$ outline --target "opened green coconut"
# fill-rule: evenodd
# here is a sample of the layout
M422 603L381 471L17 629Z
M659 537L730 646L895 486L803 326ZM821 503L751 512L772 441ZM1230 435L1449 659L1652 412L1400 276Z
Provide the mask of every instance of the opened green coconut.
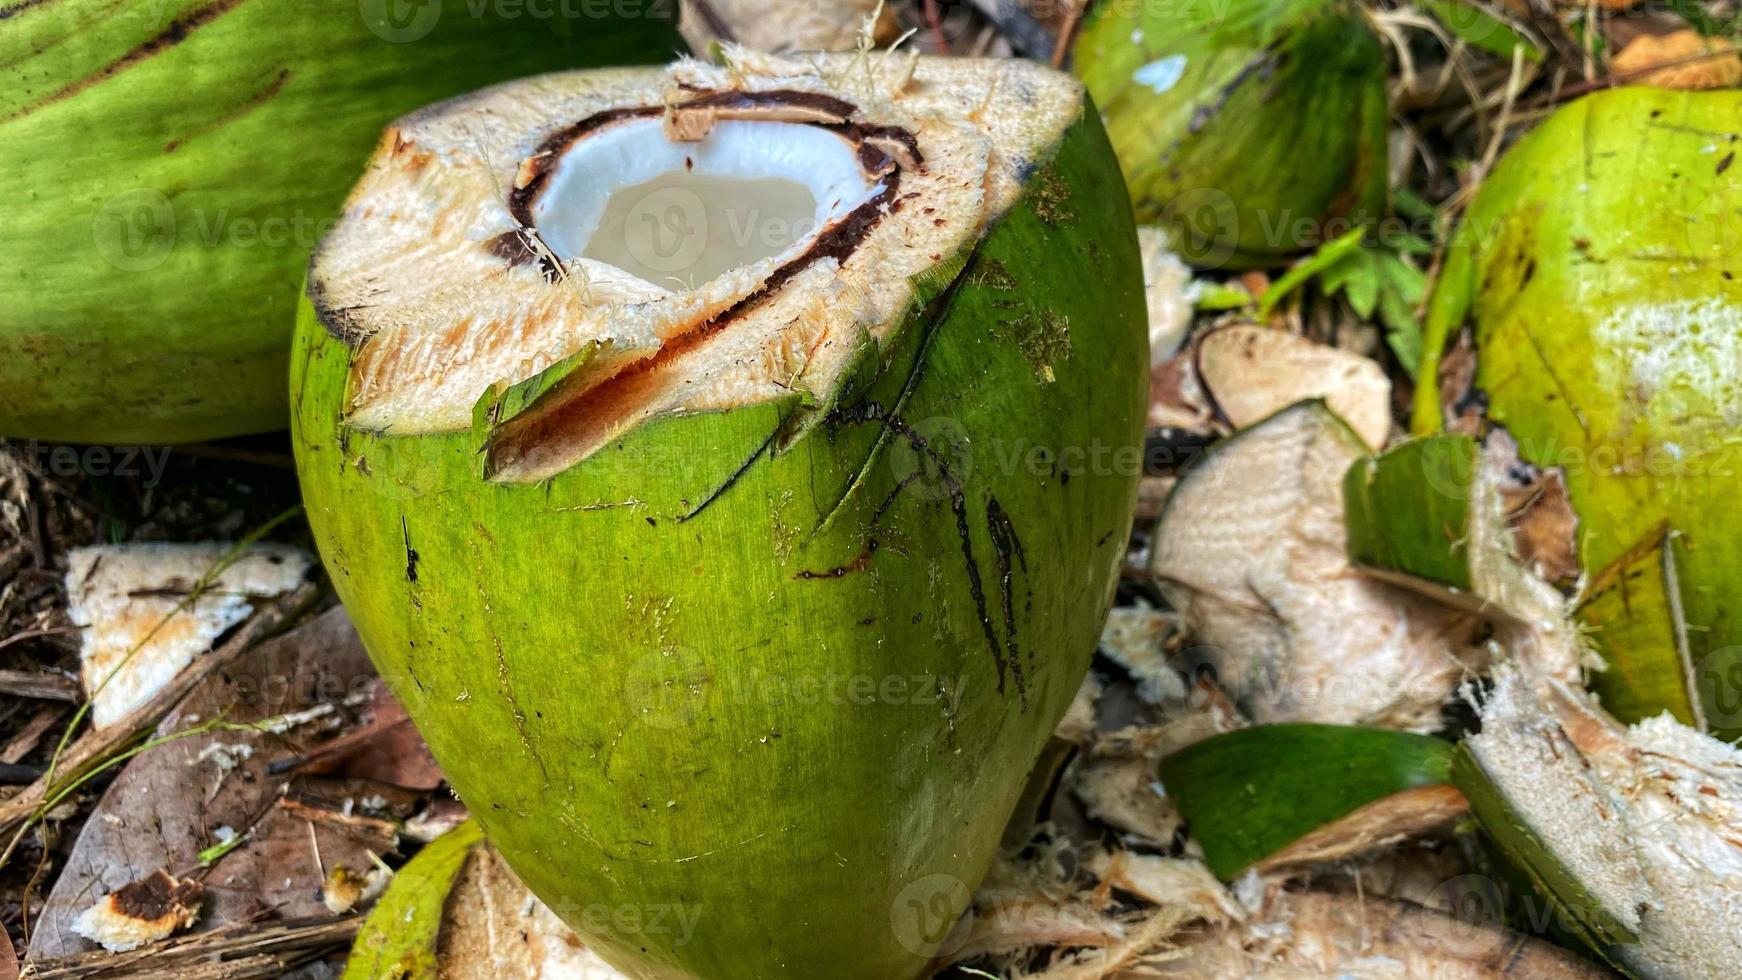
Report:
M1426 358L1417 399L1415 427L1430 432L1457 418L1481 415L1509 432L1523 461L1561 469L1578 520L1577 545L1584 578L1578 615L1610 666L1592 680L1605 706L1626 722L1670 710L1678 719L1728 739L1742 735L1742 525L1734 515L1742 398L1736 379L1742 307L1734 218L1742 202L1742 169L1733 167L1742 131L1742 92L1685 93L1630 87L1591 95L1560 110L1518 143L1484 182L1448 255L1428 316Z
M1095 5L1073 50L1074 67L1100 106L1126 177L1139 221L1169 226L1177 252L1197 266L1275 266L1384 216L1387 193L1387 108L1385 54L1358 4L1344 0L1233 0L1199 10L1158 3L1112 2Z
M584 17L552 18L456 0L403 5L383 0L123 0L101 5L27 0L0 4L0 197L6 201L6 231L0 245L0 436L105 442L176 442L284 428L289 325L309 253L328 228L384 124L407 110L496 81L554 69L663 60L678 43L669 16L614 17L606 4Z
M299 470L320 550L369 650L491 839L533 891L606 957L635 977L913 977L927 967L987 867L1028 770L1079 686L1111 599L1136 493L1147 365L1141 273L1131 215L1105 133L1076 81L1029 62L825 56L801 63L734 54L726 64L552 75L484 91L396 123L312 265L291 380ZM695 920L685 943L641 925L661 909Z

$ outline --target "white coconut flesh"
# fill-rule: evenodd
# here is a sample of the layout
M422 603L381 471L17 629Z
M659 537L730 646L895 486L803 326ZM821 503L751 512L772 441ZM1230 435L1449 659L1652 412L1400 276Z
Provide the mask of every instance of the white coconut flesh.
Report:
M726 409L807 394L825 402L855 353L890 341L914 297L910 279L970 249L1020 196L1024 180L1048 159L1084 107L1080 86L1067 76L1024 61L818 55L799 63L733 50L720 67L684 60L668 68L551 74L490 89L407 116L389 129L367 172L311 265L311 294L324 325L354 347L346 422L359 428L404 435L468 430L480 399L560 365L561 381L490 434L491 475L499 480L534 480L559 472L651 418Z
M717 123L702 140L687 144L668 138L661 118L628 120L578 142L564 154L531 212L540 236L556 258L566 263L581 256L613 266L668 289L685 291L720 275L775 256L795 255L821 231L873 197L886 185L867 176L850 143L827 130L790 122L730 121Z

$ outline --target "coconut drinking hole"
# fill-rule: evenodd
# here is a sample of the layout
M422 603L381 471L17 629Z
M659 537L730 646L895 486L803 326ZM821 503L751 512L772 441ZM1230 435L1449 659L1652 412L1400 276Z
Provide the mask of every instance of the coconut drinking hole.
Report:
M658 117L619 122L574 143L562 157L531 211L543 241L564 262L582 258L603 262L665 289L687 290L769 258L802 252L827 226L876 194L880 185L865 174L853 143L826 129L783 121L727 120L715 123L701 140L689 142L671 139Z

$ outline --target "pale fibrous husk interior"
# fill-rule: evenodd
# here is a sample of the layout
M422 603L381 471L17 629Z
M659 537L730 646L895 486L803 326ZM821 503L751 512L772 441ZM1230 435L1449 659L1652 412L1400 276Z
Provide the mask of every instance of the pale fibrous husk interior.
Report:
M1521 820L1584 891L1584 906L1571 910L1583 919L1618 923L1624 937L1610 953L1635 974L1648 977L1713 977L1727 975L1742 959L1742 753L1665 715L1624 727L1596 707L1581 690L1539 676L1523 666L1501 665L1482 709L1483 731L1468 741L1470 753Z
M1467 529L1473 597L1496 618L1493 686L1480 698L1481 730L1464 742L1470 757L1508 810L1506 821L1533 837L1534 863L1565 884L1548 886L1620 964L1641 977L1711 977L1727 975L1742 958L1742 751L1662 715L1628 727L1614 720L1580 684L1581 669L1599 666L1558 593L1516 561L1500 510L1500 486L1515 458L1508 442L1491 440L1485 445L1471 485L1471 521Z
M1486 652L1470 643L1473 622L1464 613L1355 572L1347 557L1341 484L1344 473L1367 449L1361 438L1321 401L1295 404L1226 440L1182 478L1170 497L1155 534L1150 568L1165 595L1194 628L1198 653L1255 721L1375 725L1427 732L1439 728L1441 707L1469 671L1485 665Z
M1078 83L1044 67L1014 60L928 59L894 53L781 59L731 48L720 66L685 59L666 69L594 71L542 76L494 88L408 116L391 127L339 223L312 260L310 292L323 323L354 348L347 422L359 428L401 435L486 428L489 474L504 481L552 476L647 420L789 398L826 405L850 364L889 339L913 298L910 279L965 252L1010 205L1084 106ZM688 266L627 270L592 254L623 255L624 248L595 249L619 197L670 192L629 221L672 222L668 236L720 233L718 216L702 208L706 180L717 181L713 207L738 208L735 249L764 209L814 219L804 235L741 255L702 255ZM517 384L536 395L507 409L489 403Z

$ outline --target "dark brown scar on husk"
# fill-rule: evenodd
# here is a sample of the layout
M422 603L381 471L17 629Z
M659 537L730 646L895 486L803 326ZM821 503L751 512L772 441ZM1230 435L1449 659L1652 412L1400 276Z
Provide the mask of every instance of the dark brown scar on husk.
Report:
M156 35L139 44L94 72L85 75L0 119L0 123L13 122L47 106L60 102L113 77L184 41L196 30L240 6L246 0L217 0L176 19ZM9 8L5 14L28 8L29 4L16 8Z
M50 0L23 0L15 4L0 8L0 20L5 20L50 2Z
M906 440L916 453L931 461L947 492L961 549L970 592L982 632L998 674L996 689L1001 695L1006 689L1006 678L1013 679L1022 711L1027 711L1028 697L1026 675L1015 645L1014 604L1008 593L1011 586L1006 568L1012 553L1021 555L1013 529L994 498L988 500L989 529L994 523L994 509L1002 519L1003 529L993 532L993 541L1003 575L1005 624L1009 645L1001 641L990 610L984 580L974 551L965 489L945 459L930 445L928 440L901 417L875 402L862 401L829 414L833 424L845 425L875 422ZM879 508L878 518L921 472L917 469L901 480ZM1001 546L999 534L1009 533ZM839 577L830 573L811 577Z

